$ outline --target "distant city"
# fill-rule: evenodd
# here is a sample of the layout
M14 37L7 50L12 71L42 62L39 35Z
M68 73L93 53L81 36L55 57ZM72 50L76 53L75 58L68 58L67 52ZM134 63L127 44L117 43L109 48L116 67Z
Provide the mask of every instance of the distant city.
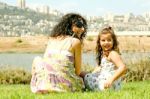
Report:
M48 35L51 31L53 27L59 20L64 14L64 13L59 11L55 9L50 9L50 7L45 5L41 6L43 7L38 7L34 9L28 8L25 6L27 5L25 0L17 0L17 6L12 6L5 3L0 2L0 36L27 36L44 35ZM83 16L87 19L88 23L88 32L97 32L101 29L100 28L106 25L112 26L113 27L115 31L150 31L150 12L149 12L139 15L135 15L132 13L130 13L122 15L116 15L112 13L108 13L103 16Z

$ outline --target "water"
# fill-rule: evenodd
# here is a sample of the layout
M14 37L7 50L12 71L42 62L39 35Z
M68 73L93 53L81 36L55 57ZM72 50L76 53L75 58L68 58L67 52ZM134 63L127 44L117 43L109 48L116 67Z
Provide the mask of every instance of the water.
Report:
M128 64L129 63L135 63L141 60L147 59L150 60L150 52L128 52L124 53L121 53L121 56L124 62L124 63Z
M42 58L43 54L23 53L1 53L0 56L0 66L5 66L9 65L7 66L19 67L27 70L31 70L31 65L33 60L35 56L41 56ZM121 55L124 62L127 63L131 62L133 63L139 61L139 60L145 58L149 58L150 60L150 52L148 53L147 53L132 52L128 53L122 53L122 55ZM95 56L93 52L87 52L89 53L84 53L82 57L84 65L85 64L87 64L92 66L96 66Z
M33 62L34 57L39 56L41 56L42 58L43 54L24 53L1 53L0 56L0 65L3 66L7 66L20 67L27 70L31 70L32 60ZM94 53L90 52L88 53L84 53L82 57L84 65L85 64L86 64L94 66L96 65L96 63L94 59L95 59Z

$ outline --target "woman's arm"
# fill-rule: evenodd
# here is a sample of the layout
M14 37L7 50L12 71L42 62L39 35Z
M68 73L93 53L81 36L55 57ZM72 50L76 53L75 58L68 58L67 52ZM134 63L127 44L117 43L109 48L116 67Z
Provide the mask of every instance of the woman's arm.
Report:
M81 48L81 44L80 40L76 39L75 40L73 46L74 51L74 55L75 65L74 63L75 68L75 72L79 77L81 70L81 55L82 57Z

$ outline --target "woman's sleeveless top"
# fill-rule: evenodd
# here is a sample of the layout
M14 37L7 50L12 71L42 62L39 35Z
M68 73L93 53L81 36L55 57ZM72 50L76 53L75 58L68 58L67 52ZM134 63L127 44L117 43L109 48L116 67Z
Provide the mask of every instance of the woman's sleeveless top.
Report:
M69 42L70 44L70 46L66 49L53 49L49 46L55 45L55 43L53 42L49 42L43 59L38 57L35 58L33 63L33 67L35 67L35 72L32 76L31 83L31 90L34 92L38 92L45 91L45 90L49 92L53 91L56 92L68 92L81 91L84 86L83 82L81 78L75 74L74 61L74 55L70 52L68 48L71 46L72 40L74 38L72 38L68 40L67 41L63 46L65 46L65 44Z

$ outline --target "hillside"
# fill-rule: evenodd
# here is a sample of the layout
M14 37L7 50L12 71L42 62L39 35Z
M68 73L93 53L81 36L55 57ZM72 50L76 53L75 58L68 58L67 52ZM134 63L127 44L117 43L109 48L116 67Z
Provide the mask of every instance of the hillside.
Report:
M14 36L31 35L42 34L46 35L49 34L52 28L58 21L63 14L59 13L58 14L60 15L50 14L46 14L37 12L28 8L23 9L13 6L8 5L4 3L0 3L0 36Z
M50 14L50 15L39 13L32 10L28 8L24 9L23 9L13 6L8 5L0 2L0 14L1 16L6 15L11 15L9 16L14 15L23 16L30 19L35 23L37 23L39 20L44 19L48 20L49 21L56 21L61 17L54 15Z

